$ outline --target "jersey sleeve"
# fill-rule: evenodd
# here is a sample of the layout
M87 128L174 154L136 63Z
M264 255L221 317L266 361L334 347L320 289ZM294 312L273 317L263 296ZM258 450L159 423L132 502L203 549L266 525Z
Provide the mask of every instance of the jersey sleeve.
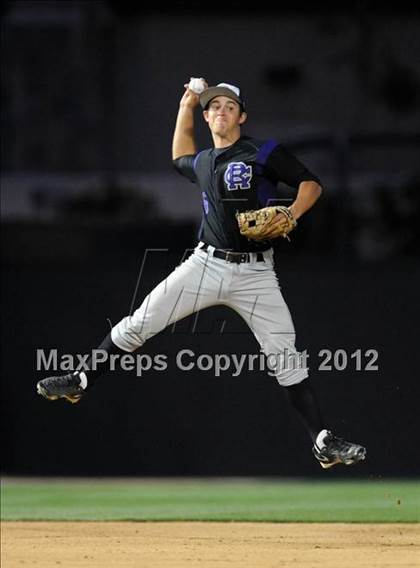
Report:
M281 182L285 183L291 187L298 188L300 183L304 181L314 181L320 185L322 185L318 177L313 174L291 153L281 144L277 144L272 151L267 157L265 163L265 168L267 176L272 181L276 183Z
M197 154L193 155L185 155L173 160L173 164L176 170L182 175L188 178L192 183L197 181L194 165L195 167L195 162Z

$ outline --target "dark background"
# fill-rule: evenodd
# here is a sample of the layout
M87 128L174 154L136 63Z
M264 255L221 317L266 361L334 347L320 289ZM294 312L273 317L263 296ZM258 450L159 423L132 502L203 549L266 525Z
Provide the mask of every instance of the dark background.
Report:
M357 4L352 7L264 11L240 9L235 3L203 9L194 3L176 3L167 11L133 9L116 2L6 2L2 9L2 374L3 472L12 475L236 475L364 477L412 477L420 474L417 441L420 433L418 336L420 273L419 261L420 19L402 3L396 11L378 10ZM339 435L366 444L369 458L364 465L323 472L311 455L309 439L274 379L263 372L247 372L236 378L226 371L218 378L211 372L181 372L174 363L178 351L189 347L196 353L256 353L259 346L235 313L217 307L201 313L196 333L191 330L192 318L148 341L142 353L168 355L168 371L147 371L141 379L132 372L115 372L105 376L79 404L49 403L36 395L35 382L49 374L36 370L36 349L58 349L61 354L83 353L97 346L110 327L130 311L143 257L147 248L168 249L168 254L152 256L137 291L135 305L177 264L185 250L194 246L201 211L194 187L175 173L170 160L171 137L183 84L192 76L205 76L211 84L224 81L242 85L250 112L245 134L280 139L325 182L323 198L300 224L291 242L276 245L277 273L296 326L298 348L308 350L312 379L328 422ZM319 351L345 349L350 362L344 371L320 371ZM351 353L378 350L378 371L357 370ZM211 143L204 126L197 119L197 137L201 148Z

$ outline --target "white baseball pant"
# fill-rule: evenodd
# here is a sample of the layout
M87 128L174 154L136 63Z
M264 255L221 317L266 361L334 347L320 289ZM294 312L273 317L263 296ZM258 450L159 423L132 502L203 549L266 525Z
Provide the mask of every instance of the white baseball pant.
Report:
M206 252L200 249L203 243L199 243L189 258L182 263L148 294L138 309L131 315L124 318L112 329L111 336L114 343L121 349L131 353L145 343L148 339L172 324L202 309L217 305L225 305L236 311L245 321L253 332L263 351L273 366L269 368L276 377L280 385L287 386L299 383L309 375L299 352L295 348L295 330L289 310L281 293L278 281L274 270L272 249L263 252L264 261L257 261L256 253L250 253L251 261L239 264L229 262L212 256L215 247L209 246Z

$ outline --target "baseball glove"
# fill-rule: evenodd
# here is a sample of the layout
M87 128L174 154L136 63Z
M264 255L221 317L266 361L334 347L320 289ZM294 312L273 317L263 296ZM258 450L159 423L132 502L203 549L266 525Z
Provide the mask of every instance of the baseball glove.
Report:
M288 234L296 227L297 223L290 209L284 206L271 206L260 209L241 212L237 212L236 216L241 234L249 239L258 241L274 239L280 237L289 239Z

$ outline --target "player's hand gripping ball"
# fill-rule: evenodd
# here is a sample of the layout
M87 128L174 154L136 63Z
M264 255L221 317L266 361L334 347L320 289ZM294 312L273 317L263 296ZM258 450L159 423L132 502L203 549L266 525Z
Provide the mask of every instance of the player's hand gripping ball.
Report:
M255 210L251 210L235 214L241 234L249 239L257 241L269 240L281 237L289 239L288 234L296 227L297 223L290 209L284 206L273 206Z
M197 94L201 94L206 88L206 83L204 78L196 78L192 77L188 85L188 88L192 91Z

